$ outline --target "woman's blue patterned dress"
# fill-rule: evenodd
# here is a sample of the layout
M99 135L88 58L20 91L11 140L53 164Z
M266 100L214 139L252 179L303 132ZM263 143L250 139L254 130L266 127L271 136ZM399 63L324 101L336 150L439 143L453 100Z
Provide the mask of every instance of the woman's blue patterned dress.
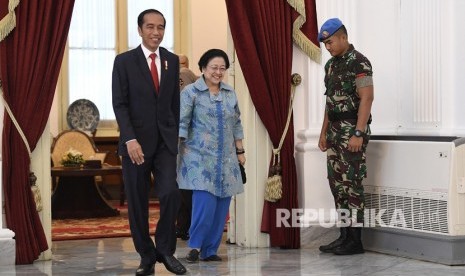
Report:
M222 82L220 84L220 93L216 96L211 95L202 76L196 82L185 87L181 94L180 128L179 133L180 139L178 161L178 184L181 189L207 191L219 197L228 197L243 192L243 185L235 147L235 140L244 138L237 98L235 92L232 87Z

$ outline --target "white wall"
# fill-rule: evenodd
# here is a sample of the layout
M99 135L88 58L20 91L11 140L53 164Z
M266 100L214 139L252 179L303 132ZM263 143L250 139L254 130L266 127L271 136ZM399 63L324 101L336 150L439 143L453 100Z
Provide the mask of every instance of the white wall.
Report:
M228 18L224 1L212 0L190 0L190 18L191 40L190 65L191 69L198 75L201 73L198 67L198 61L203 53L212 48L218 48L226 51L228 47L227 40L227 34Z
M373 135L438 135L465 136L465 110L462 106L465 101L461 80L465 74L465 54L462 49L465 39L462 35L465 30L461 18L465 12L465 0L317 0L318 27L327 19L338 16L347 27L350 42L371 61L374 73L375 98L372 111L373 116L372 131ZM306 208L331 208L333 205L326 178L325 155L318 150L317 146L323 115L324 100L323 65L330 57L322 44L323 51L322 64L317 64L309 60L299 50L294 53L294 68L303 74L303 86L298 91L294 113L296 132L296 154L300 187L302 193L300 197L302 206Z

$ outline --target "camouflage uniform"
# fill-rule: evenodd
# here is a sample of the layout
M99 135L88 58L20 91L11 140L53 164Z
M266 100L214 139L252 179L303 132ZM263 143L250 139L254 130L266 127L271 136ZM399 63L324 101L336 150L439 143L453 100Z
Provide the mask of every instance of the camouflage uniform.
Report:
M358 210L357 217L359 222L363 222L364 198L364 190L362 184L362 179L366 177L367 173L366 166L366 149L370 135L370 129L368 123L364 133L362 151L358 152L350 152L347 147L350 137L354 134L357 121L356 117L351 119L333 120L329 120L329 123L326 135L327 141L327 168L329 184L334 198L337 209L354 209ZM333 57L325 64L326 108L326 112L332 113L336 115L342 112L352 112L356 114L360 104L360 100L356 93L356 89L367 86L372 85L372 68L369 60L350 45L349 49L342 57Z

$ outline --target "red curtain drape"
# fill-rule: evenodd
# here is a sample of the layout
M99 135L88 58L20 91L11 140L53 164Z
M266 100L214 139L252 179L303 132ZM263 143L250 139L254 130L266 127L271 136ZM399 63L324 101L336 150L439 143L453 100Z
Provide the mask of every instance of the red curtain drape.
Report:
M21 0L16 10L16 28L0 43L1 69L1 77L5 98L24 133L32 151L42 134L48 119L55 91L62 60L74 4L74 0ZM25 145L9 116L5 112L2 149L3 157L3 180L6 224L8 228L15 232L16 248L16 264L30 264L38 257L40 253L48 249L44 231L39 218L31 191L28 178L30 163L29 155ZM1 0L1 6L5 6L8 0Z
M274 147L277 148L286 124L290 98L291 86L292 46L292 25L293 11L286 1L280 0L226 0L228 17L235 48L254 105L267 130ZM281 150L283 198L274 203L265 201L262 220L262 232L269 233L271 246L285 248L300 248L300 229L291 227L276 227L276 208L289 209L298 208L296 169L294 155L294 130L292 120Z

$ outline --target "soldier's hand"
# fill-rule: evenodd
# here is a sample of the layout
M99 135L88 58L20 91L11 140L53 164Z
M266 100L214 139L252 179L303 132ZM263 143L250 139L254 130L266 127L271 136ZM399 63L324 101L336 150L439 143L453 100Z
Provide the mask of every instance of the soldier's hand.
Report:
M318 146L321 151L324 152L327 150L327 142L326 137L325 135L321 135L319 141Z
M354 135L350 137L348 145L348 150L351 152L358 152L362 150L363 138L364 137L357 137Z

